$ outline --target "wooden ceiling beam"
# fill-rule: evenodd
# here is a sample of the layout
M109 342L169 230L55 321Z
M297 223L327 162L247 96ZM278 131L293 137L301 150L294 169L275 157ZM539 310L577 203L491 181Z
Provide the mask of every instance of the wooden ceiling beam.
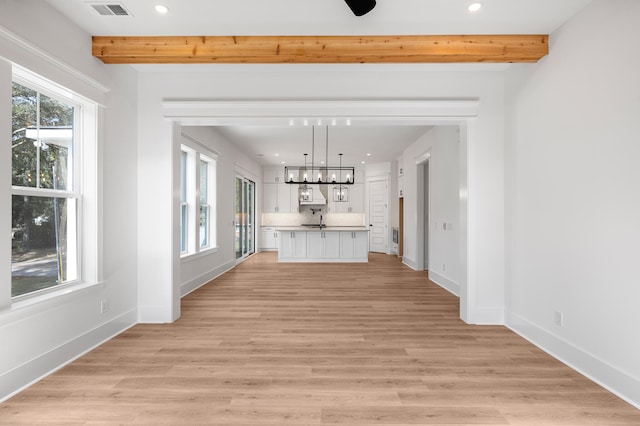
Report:
M94 36L92 42L92 54L107 64L142 64L159 63L163 64L210 63L483 63L536 62L548 53L548 35L444 35L440 36L175 36L133 37Z

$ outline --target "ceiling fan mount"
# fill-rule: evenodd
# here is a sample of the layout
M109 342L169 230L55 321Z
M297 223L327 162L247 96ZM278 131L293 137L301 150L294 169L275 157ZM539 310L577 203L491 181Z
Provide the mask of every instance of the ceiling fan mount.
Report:
M356 16L362 16L366 14L372 10L376 5L376 0L345 0L345 1L349 7Z

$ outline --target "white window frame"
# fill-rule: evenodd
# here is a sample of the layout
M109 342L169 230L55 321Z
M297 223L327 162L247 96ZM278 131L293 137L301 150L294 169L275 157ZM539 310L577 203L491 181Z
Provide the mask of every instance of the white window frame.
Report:
M180 201L180 214L182 215L183 208L186 204L186 237L187 241L186 250L179 251L181 258L192 256L217 250L217 231L216 196L217 174L217 155L197 143L188 140L181 143L180 156L184 151L187 155L186 180L186 202ZM201 205L200 198L200 167L201 161L207 162L207 205ZM206 206L207 210L207 222L208 226L206 231L207 245L200 246L200 209ZM181 233L184 232L182 228L183 221L180 216Z
M215 175L216 169L214 160L203 154L199 154L198 165L206 164L207 170L207 174L206 203L203 204L201 200L201 196L198 197L198 212L201 212L202 208L206 208L206 223L205 236L206 244L201 244L202 236L199 230L199 249L202 251L216 246L215 235L215 226L212 225L215 220L215 214L212 214L215 203ZM202 189L200 186L200 173L201 169L199 166L198 171L198 191L199 195L202 195Z
M180 228L180 251L181 255L188 253L189 245L189 233L188 229L189 225L189 204L188 187L189 189L188 180L189 153L185 148L181 148L180 155L181 155L180 170ZM182 162L183 155L185 156L184 167ZM185 193L183 198L183 188Z
M65 88L26 69L14 64L12 68L12 82L25 86L47 96L74 107L74 117L73 178L73 188L61 190L12 186L10 195L21 195L65 198L76 202L76 242L74 259L76 259L76 278L44 289L16 296L11 298L12 308L19 308L89 286L98 284L102 281L101 236L100 194L98 190L102 168L98 158L98 105L91 101Z

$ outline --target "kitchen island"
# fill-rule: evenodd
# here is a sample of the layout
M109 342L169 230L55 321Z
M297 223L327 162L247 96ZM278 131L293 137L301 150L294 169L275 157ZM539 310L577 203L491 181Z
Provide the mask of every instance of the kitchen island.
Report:
M368 228L361 226L326 226L320 227L292 226L288 227L277 227L278 241L278 262L368 262Z

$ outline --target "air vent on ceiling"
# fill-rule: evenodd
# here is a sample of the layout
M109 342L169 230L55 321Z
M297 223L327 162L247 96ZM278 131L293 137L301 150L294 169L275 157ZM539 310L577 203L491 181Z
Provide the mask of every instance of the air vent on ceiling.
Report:
M102 16L129 16L131 15L123 5L119 3L111 2L109 3L90 3L90 6L95 10Z

